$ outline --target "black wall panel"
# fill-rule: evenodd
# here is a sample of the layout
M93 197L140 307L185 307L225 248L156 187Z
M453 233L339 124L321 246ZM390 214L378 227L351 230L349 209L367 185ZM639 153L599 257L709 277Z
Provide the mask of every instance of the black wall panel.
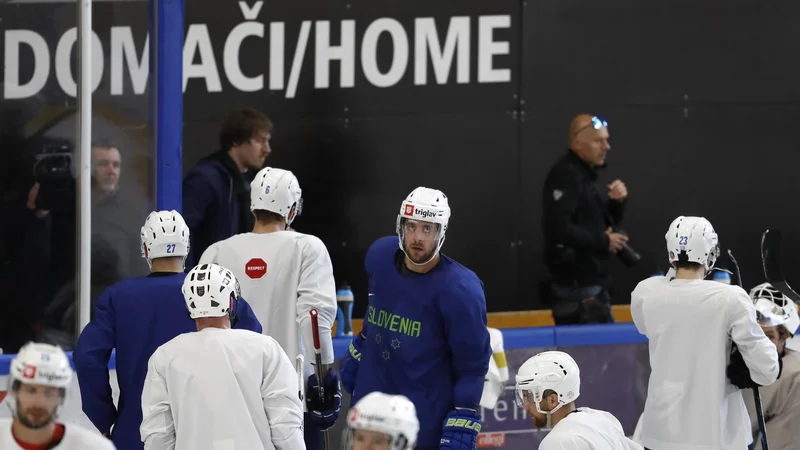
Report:
M404 196L419 184L442 189L450 198L454 213L444 250L484 279L490 311L541 308L539 285L549 277L541 259L541 184L548 169L566 149L566 127L573 116L587 111L609 120L612 149L600 182L620 178L628 184L630 199L624 226L644 261L631 270L613 261L617 303L625 302L636 283L656 270L665 270L664 232L678 213L708 216L718 230L723 248L736 252L748 288L762 280L757 251L761 232L769 226L784 229L789 250L800 243L795 172L800 95L796 81L800 75L799 3L785 0L671 0L664 2L561 0L469 0L456 2L352 0L244 3L258 12L250 26L264 26L264 37L246 37L235 60L246 76L264 75L264 89L244 93L230 81L224 56L226 40L246 22L237 2L187 1L186 32L206 31L222 89L209 92L203 79L189 79L184 96L184 171L217 148L219 126L231 108L248 105L272 116L276 125L269 164L296 171L305 193L305 210L295 226L324 239L333 257L337 280L354 285L357 315L366 304L363 256L376 237L394 233L396 213ZM94 27L103 45L104 73L94 104L122 116L119 127L146 138L147 92L133 92L128 62L110 42L113 26L130 30L139 60L147 32L142 4L97 3ZM16 103L74 106L74 99L62 92L55 75L57 45L65 30L74 25L74 8L49 4L3 5L4 40L16 30L31 30L46 41L51 68L45 87ZM396 84L378 88L366 76L362 52L367 28L379 20L398 22L408 48L408 60ZM458 82L458 50L444 82L437 83L430 55L424 59L426 83L415 81L417 26L433 18L440 45L445 43L451 23L468 22L467 82ZM316 86L319 22L329 24L330 45L340 45L344 21L354 21L353 87L341 87L341 61L330 62L327 88ZM500 42L500 54L490 59L494 68L509 70L509 79L480 83L481 49L489 41ZM8 71L18 66L22 81L34 74L32 51L22 44L18 61L7 60L5 43L0 48ZM386 33L375 42L377 68L387 71L398 51ZM303 27L309 31L294 96L287 92L296 47ZM270 89L274 47L283 50L283 87ZM123 92L111 92L111 66L123 71ZM800 273L800 259L787 250L786 273ZM480 26L499 17L508 23L487 35ZM3 116L20 116L7 100ZM282 26L284 39L273 42L271 35Z

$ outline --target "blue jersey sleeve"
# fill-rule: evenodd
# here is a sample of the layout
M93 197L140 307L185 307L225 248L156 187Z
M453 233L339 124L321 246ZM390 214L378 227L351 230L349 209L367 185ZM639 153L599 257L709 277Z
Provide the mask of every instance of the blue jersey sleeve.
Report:
M462 408L478 409L492 352L487 324L486 303L482 283L474 276L453 284L453 289L442 295L442 309L446 338L453 357L453 371L455 379L454 392L454 406Z
M94 319L82 330L73 354L73 360L79 384L83 411L99 431L105 434L109 432L116 419L116 409L113 402L112 391L109 382L109 372L108 365L111 354L116 345L115 312L110 289L106 289L97 301Z
M261 334L263 330L261 325L255 314L250 306L244 298L240 298L238 305L238 310L236 315L237 321L233 328L250 330Z

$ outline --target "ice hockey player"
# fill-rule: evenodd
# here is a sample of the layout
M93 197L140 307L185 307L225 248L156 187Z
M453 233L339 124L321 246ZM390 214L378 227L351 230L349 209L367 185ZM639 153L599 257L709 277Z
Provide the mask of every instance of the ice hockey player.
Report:
M11 398L6 401L12 411L13 419L0 419L0 449L8 450L51 449L55 450L114 449L114 444L94 430L90 431L71 424L67 425L56 422L57 410L63 402L72 379L72 369L65 353L57 346L32 342L23 346L10 364L8 393Z
M768 442L770 450L796 450L800 445L800 428L797 423L797 419L800 414L800 353L787 347L786 344L796 333L800 324L797 305L767 282L753 288L750 292L750 297L754 302L758 320L767 337L774 343L782 357L783 367L780 378L774 383L760 389L767 433ZM751 421L751 427L756 444L755 448L761 450L761 444L753 395L744 395L745 401Z
M337 311L336 290L331 259L323 242L315 236L286 230L302 210L302 191L298 181L291 171L267 167L258 172L251 185L251 209L256 221L253 232L239 234L210 246L200 258L201 263L215 263L230 269L240 281L244 297L248 298L263 327L263 332L276 339L290 358L302 353L306 362L304 371L308 384L306 390L307 410L304 433L307 447L313 450L321 450L323 446L322 431L331 428L337 419L341 408L341 390L338 375L332 367L334 357L331 330ZM310 313L311 309L317 309L324 379L323 385L326 398L323 404L316 394L319 382L312 367L314 352Z
M349 354L342 361L342 380L346 390L352 394L351 402L356 402L371 392L405 395L413 402L419 414L420 428L418 448L471 449L476 447L481 426L480 401L491 352L483 284L476 274L440 252L444 241L451 212L447 197L440 191L418 186L402 203L396 224L397 236L380 238L368 249L365 264L369 280L369 305L361 332L352 341Z
M305 448L303 438L303 407L298 394L300 388L292 362L273 338L247 330L231 330L231 318L236 315L240 293L239 283L231 271L214 264L199 264L188 273L182 288L186 307L196 323L196 331L180 335L161 346L151 356L141 401L142 408L141 439L146 450L247 449L301 450Z
M414 450L420 426L414 405L407 397L400 395L390 395L378 392L372 392L361 399L349 410L343 445L343 450Z
M651 371L641 429L642 443L649 449L694 450L698 448L745 449L752 440L747 414L740 389L747 386L742 382L742 378L765 386L773 383L780 374L780 361L774 344L767 338L756 320L756 311L748 294L740 287L704 279L714 265L719 254L718 236L709 221L701 217L680 216L672 222L665 236L669 262L675 269L675 278L653 277L641 281L631 295L631 314L637 329L648 337ZM733 342L738 347L741 365L734 365L730 356Z
M80 335L73 357L79 383L83 411L102 434L109 435L120 450L142 450L143 445L139 438L139 427L142 420L141 395L149 358L156 348L179 334L193 331L197 328L187 313L181 289L185 277L184 262L189 250L189 230L180 214L175 211L160 211L150 213L141 229L141 251L151 270L148 276L123 280L107 288L97 301L94 317ZM261 326L246 302L241 299L234 327L261 332ZM114 405L109 380L108 364L112 351L116 348L116 372L120 391L118 407Z
M627 438L618 419L608 412L584 407L579 408L574 404L580 393L580 373L578 365L569 354L558 351L546 351L533 356L520 366L516 376L515 387L515 397L517 406L522 407L530 414L537 429L547 428L551 429L539 445L539 450L641 450L642 446Z

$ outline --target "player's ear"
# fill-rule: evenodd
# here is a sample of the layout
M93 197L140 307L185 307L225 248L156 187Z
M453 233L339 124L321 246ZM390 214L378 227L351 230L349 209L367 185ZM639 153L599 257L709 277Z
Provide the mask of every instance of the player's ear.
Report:
M296 204L294 204L291 208L289 213L287 216L287 222L291 222L295 217L296 209Z

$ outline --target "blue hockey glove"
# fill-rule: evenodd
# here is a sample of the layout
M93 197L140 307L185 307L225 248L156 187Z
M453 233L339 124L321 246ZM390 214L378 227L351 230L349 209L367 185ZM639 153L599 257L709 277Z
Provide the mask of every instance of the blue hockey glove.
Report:
M341 395L341 389L338 377L335 370L330 368L323 381L324 393L324 401L320 400L318 391L319 386L316 374L310 376L308 380L306 398L310 418L312 422L322 430L326 430L330 428L335 424L342 406Z
M440 449L467 450L473 450L477 448L477 437L481 429L481 417L479 413L470 409L455 409L449 413L444 422L443 433L440 442Z
M352 395L354 390L359 361L360 363L361 355L366 339L361 332L350 342L349 351L342 360L340 366L341 378L342 384L346 392Z

